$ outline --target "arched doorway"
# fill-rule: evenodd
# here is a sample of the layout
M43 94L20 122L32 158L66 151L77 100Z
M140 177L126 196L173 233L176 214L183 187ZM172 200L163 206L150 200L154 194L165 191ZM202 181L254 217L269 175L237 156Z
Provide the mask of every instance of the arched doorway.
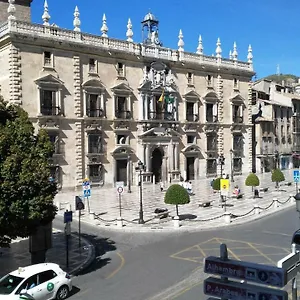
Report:
M152 153L151 168L151 172L152 172L154 177L155 183L160 182L162 178L162 166L163 154L161 150L157 148L155 148Z

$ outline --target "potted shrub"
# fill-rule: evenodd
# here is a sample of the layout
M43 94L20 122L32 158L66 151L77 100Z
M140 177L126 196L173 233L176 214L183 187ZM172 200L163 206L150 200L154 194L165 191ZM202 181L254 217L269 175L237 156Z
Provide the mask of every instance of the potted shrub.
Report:
M280 169L277 168L277 169L272 170L271 180L276 183L276 187L278 190L279 186L279 182L281 182L285 180L285 177L283 173Z
M247 177L245 181L245 185L247 186L251 186L252 188L252 192L254 192L254 186L255 187L259 186L260 185L260 181L256 174L252 173L250 173ZM255 197L255 193L253 195L253 197Z

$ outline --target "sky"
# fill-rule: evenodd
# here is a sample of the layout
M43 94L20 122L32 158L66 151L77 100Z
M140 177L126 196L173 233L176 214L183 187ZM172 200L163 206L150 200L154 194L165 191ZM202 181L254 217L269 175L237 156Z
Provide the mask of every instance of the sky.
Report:
M178 37L180 28L184 34L185 51L196 52L199 34L202 35L204 51L205 56L215 53L217 37L221 39L222 57L229 58L229 52L233 47L234 40L237 44L238 60L246 61L248 45L252 44L254 69L258 78L277 73L277 65L281 74L292 74L300 76L300 24L299 20L300 0L167 0L154 0L150 1L132 0L48 0L49 13L51 17L50 24L54 23L62 28L73 29L73 16L75 5L79 8L81 24L81 31L93 34L100 35L103 13L106 14L109 38L126 39L127 22L129 17L132 22L135 42L142 42L141 21L150 10L159 21L159 37L165 47L177 49ZM43 6L44 0L33 0L32 7L32 19L34 23L42 23Z

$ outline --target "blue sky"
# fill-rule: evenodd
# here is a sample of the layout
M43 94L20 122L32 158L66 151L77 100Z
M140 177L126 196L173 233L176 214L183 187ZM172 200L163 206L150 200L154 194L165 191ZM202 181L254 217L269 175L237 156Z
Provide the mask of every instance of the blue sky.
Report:
M203 37L204 54L209 55L215 52L217 38L220 37L223 57L228 57L234 41L236 41L240 60L246 60L248 44L252 44L254 59L254 66L258 78L276 73L278 63L280 67L280 72L285 74L290 73L300 76L300 40L299 36L300 26L299 18L300 6L300 0L188 0L154 0L150 1L130 0L103 1L99 0L48 0L49 12L51 16L50 23L54 23L63 28L72 29L74 7L78 6L80 13L81 31L99 35L102 22L102 14L106 14L109 29L108 36L114 38L125 39L127 21L130 16L133 25L134 41L141 42L141 20L150 10L160 21L160 38L163 42L164 46L177 49L178 33L181 28L183 32L186 51L195 52L197 47L199 33ZM34 0L32 4L32 18L34 23L42 23L41 16L43 12L43 0Z

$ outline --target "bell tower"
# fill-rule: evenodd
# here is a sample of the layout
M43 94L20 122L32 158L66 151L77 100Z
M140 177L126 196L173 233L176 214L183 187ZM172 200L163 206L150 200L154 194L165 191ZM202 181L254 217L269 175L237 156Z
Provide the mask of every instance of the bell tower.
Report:
M33 0L15 0L16 14L15 12L16 19L22 21L31 22L31 4ZM7 21L8 17L8 15L7 10L9 5L9 1L7 0L0 0L0 24Z
M156 45L157 46L162 46L162 44L159 39L158 30L159 21L157 20L153 14L149 12L144 18L142 22L142 39L144 44Z

